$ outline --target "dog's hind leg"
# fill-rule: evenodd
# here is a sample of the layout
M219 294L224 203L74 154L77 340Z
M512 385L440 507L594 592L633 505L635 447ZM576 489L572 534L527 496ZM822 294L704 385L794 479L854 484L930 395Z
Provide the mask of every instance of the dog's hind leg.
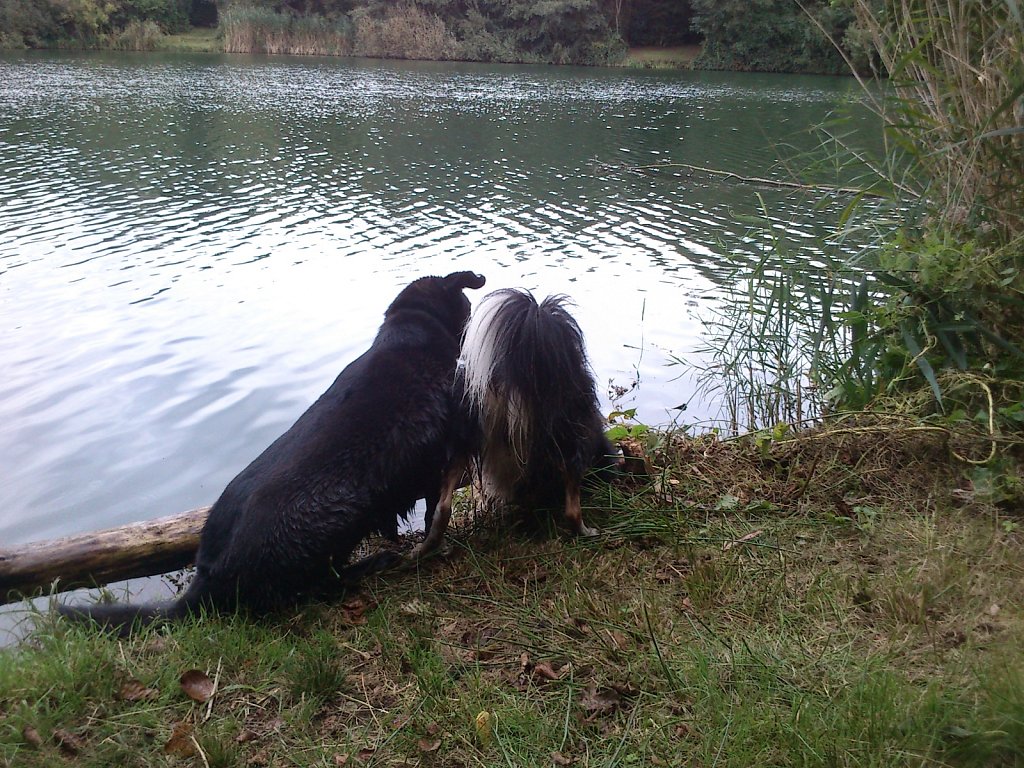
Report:
M565 491L565 517L570 527L576 535L587 536L596 536L600 532L596 529L588 527L583 521L581 499L581 484L579 480L567 479Z
M429 521L424 541L419 544L409 553L408 558L415 561L438 548L442 542L451 518L454 491L461 485L468 463L466 459L461 458L453 461L443 478L436 508L432 515L430 508L425 519Z
M424 531L426 535L432 528L435 511L440 501L440 489L427 494L425 498Z

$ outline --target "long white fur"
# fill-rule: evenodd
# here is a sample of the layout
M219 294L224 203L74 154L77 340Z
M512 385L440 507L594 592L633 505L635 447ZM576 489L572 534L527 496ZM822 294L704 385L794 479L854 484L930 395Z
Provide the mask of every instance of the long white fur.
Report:
M524 473L529 458L527 454L531 421L528 405L517 392L501 392L493 380L497 364L506 350L500 348L496 318L503 305L513 297L499 293L492 293L483 298L472 315L466 331L462 349L466 399L479 415L485 437L483 474L489 495L507 497L515 483Z

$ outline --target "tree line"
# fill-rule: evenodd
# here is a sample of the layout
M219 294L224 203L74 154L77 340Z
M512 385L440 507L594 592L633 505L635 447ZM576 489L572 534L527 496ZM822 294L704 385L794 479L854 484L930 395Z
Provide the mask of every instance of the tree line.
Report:
M314 53L489 61L604 65L621 63L631 46L703 46L695 66L710 69L842 73L847 67L829 38L840 44L850 56L861 59L858 28L847 0L810 0L802 5L793 0L97 0L95 0L0 0L0 48L160 48L163 35L181 33L192 27L217 27L227 49L253 52Z

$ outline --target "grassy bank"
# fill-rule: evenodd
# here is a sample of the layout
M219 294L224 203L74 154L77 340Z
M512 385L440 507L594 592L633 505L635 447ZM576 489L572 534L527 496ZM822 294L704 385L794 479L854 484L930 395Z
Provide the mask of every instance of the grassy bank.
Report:
M1014 765L1024 761L1024 588L1020 530L951 458L944 434L876 422L847 424L787 441L650 438L654 476L623 481L593 503L589 516L604 532L596 541L573 541L550 531L512 533L490 517L461 523L451 553L413 572L387 574L336 605L317 604L261 622L221 616L155 630L121 641L43 620L30 642L0 654L0 760L16 766L164 765L188 755L194 765L822 765Z
M658 47L647 46L630 48L623 62L623 66L643 68L662 69L686 69L691 68L694 61L700 54L701 48L698 44L688 46Z
M170 51L192 53L223 52L223 45L218 28L194 27L187 32L167 35L162 38L161 49Z

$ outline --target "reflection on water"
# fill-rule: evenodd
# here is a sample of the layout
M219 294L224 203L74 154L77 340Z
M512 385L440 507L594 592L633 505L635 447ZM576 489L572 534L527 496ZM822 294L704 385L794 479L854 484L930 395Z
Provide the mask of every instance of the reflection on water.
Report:
M691 400L693 383L665 362L695 347L695 312L732 269L726 258L754 257L758 245L740 219L764 206L798 258L821 259L813 240L835 219L798 194L685 173L646 175L610 170L603 163L689 163L754 176L770 176L781 144L812 145L807 129L854 93L852 84L835 78L213 56L25 54L0 56L0 355L5 371L0 383L0 543L9 544L167 514L211 502L225 483L288 425L370 341L386 305L403 284L420 275L469 268L487 275L489 288L517 286L573 296L600 383L639 384L627 400L651 424L704 419L712 405L692 400L684 414L672 408Z

